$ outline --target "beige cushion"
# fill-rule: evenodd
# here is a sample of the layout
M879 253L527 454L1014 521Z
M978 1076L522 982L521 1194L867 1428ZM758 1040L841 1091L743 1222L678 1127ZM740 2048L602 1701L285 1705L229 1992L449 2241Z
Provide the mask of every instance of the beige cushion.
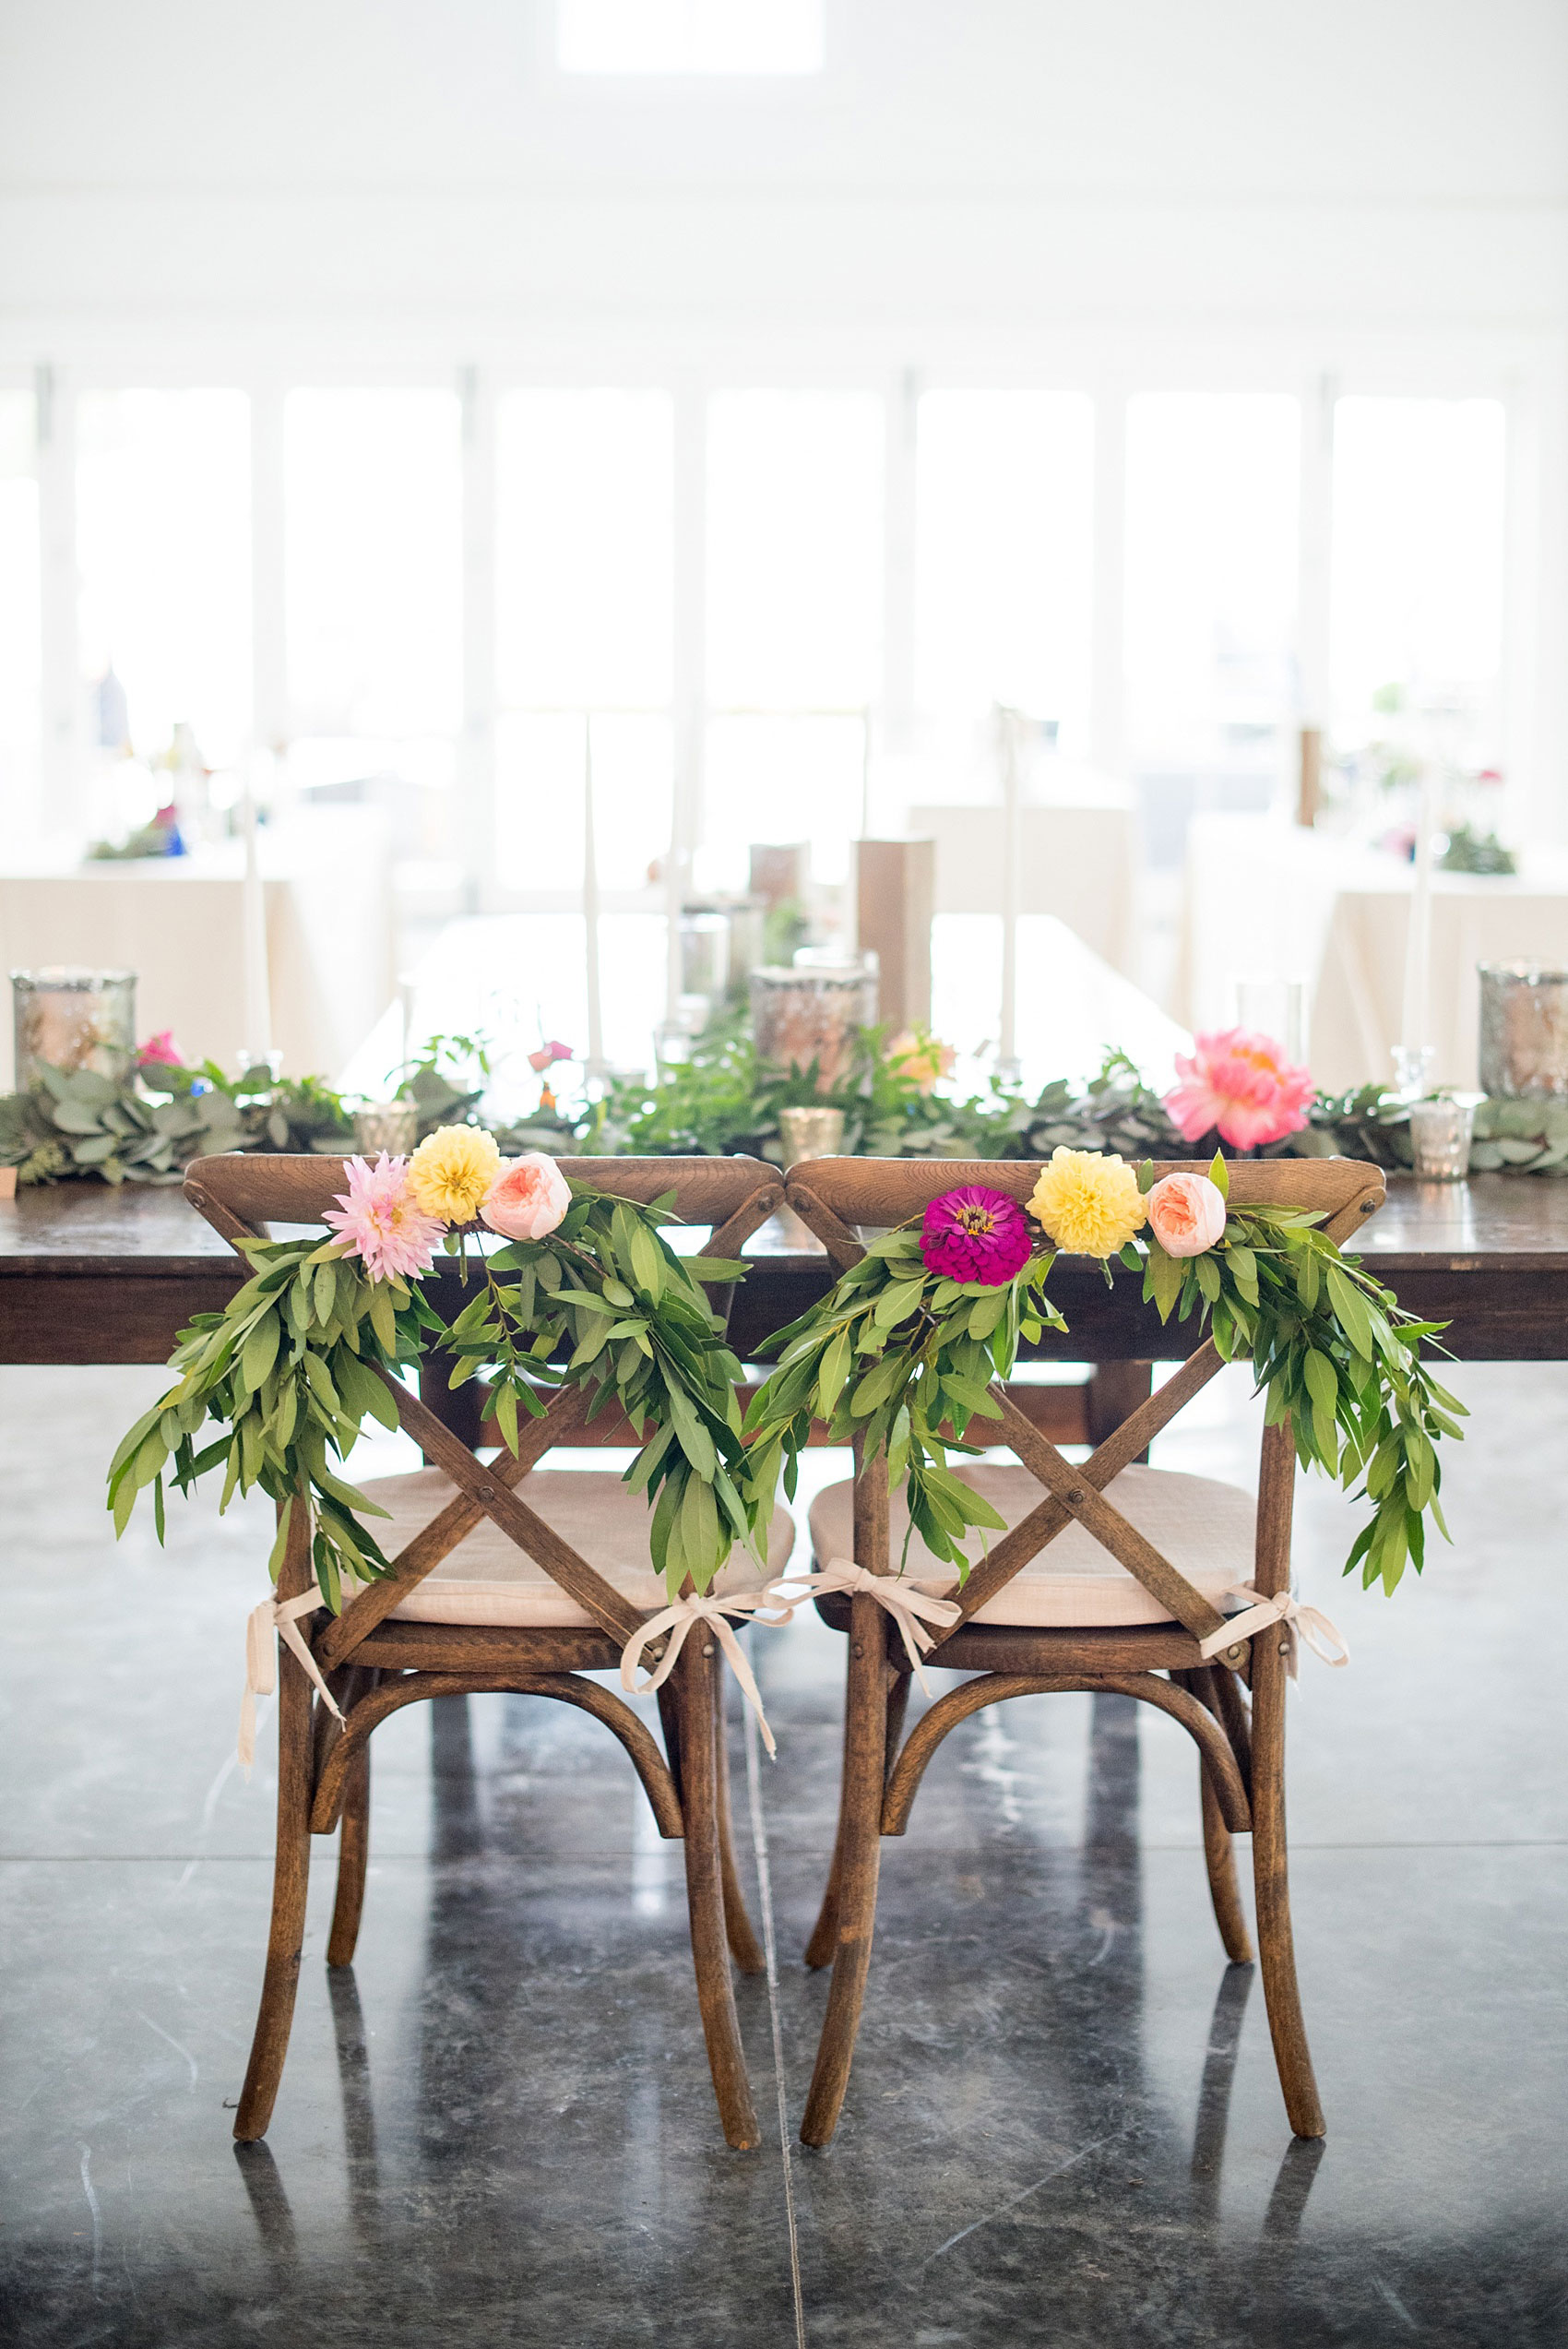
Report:
M393 1610L396 1620L526 1627L581 1627L594 1620L487 1517ZM668 1604L664 1585L653 1569L648 1546L650 1510L644 1495L630 1491L612 1472L532 1471L517 1489L519 1496L639 1609L653 1610ZM456 1496L456 1488L441 1471L430 1467L413 1473L364 1480L360 1488L392 1516L366 1520L386 1556L393 1556ZM713 1586L720 1593L760 1589L765 1579L747 1552L738 1546ZM789 1561L795 1533L789 1513L779 1508L769 1530L769 1575L777 1575Z
M1127 1469L1107 1488L1106 1496L1220 1612L1235 1612L1249 1602L1226 1598L1229 1592L1250 1580L1253 1570L1254 1500L1241 1489L1211 1479L1135 1466ZM1077 1522L1063 1530L993 1598L977 1611L975 1622L1020 1626L1088 1628L1170 1621L1156 1598ZM1046 1497L1045 1488L1025 1467L974 1464L956 1470L1013 1526ZM852 1556L852 1486L846 1481L825 1489L809 1511L813 1548L818 1565ZM956 1587L956 1577L916 1535L909 1546L905 1572L922 1591L944 1595ZM891 1508L891 1556L897 1569L909 1520L901 1493ZM965 1546L973 1562L984 1555L977 1532Z

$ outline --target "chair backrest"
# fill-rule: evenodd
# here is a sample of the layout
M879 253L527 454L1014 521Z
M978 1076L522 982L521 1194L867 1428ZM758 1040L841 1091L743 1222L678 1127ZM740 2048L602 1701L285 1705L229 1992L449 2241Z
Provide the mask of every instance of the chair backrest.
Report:
M1224 1365L1209 1339L1083 1463L1070 1463L996 1385L992 1388L1004 1415L998 1432L1046 1489L1039 1504L990 1548L956 1595L962 1616L942 1638L950 1637L1071 1522L1077 1520L1198 1640L1219 1630L1223 1616L1102 1496L1106 1487ZM946 1191L974 1183L1027 1202L1045 1161L992 1162L820 1159L790 1170L786 1198L841 1267L865 1253L855 1228L884 1228L907 1222ZM1232 1203L1301 1207L1324 1213L1324 1230L1338 1243L1381 1205L1386 1190L1382 1170L1359 1161L1335 1159L1232 1161L1228 1167ZM1267 1596L1288 1588L1294 1449L1289 1426L1283 1425L1265 1430L1253 1581ZM889 1571L885 1461L857 1459L856 1560L874 1573ZM1073 1326L1087 1338L1092 1327L1096 1299L1075 1302ZM1155 1173L1207 1172L1204 1162L1160 1162Z
M345 1160L339 1157L240 1152L196 1159L186 1171L184 1196L227 1236L254 1235L270 1222L306 1224L319 1222L346 1187ZM778 1170L760 1160L738 1156L671 1158L588 1157L559 1159L561 1172L609 1194L645 1204L673 1191L675 1218L684 1225L714 1225L716 1240L731 1220L744 1216L761 1193L768 1198L750 1229L754 1230L779 1203L782 1188Z
M641 1613L513 1491L549 1449L580 1425L589 1403L579 1387L562 1388L541 1419L528 1421L519 1431L517 1451L488 1465L420 1398L398 1381L387 1380L401 1425L457 1488L456 1497L392 1561L393 1574L361 1590L315 1643L323 1671L347 1663L364 1638L487 1515L617 1640L623 1644L645 1620ZM560 1159L561 1171L607 1194L645 1204L671 1193L676 1222L712 1229L705 1251L717 1258L734 1256L781 1202L782 1184L777 1169L754 1158L586 1158ZM269 1223L317 1224L348 1185L343 1158L237 1152L193 1161L184 1188L189 1202L232 1242L265 1234ZM708 1292L720 1312L727 1310L731 1284Z
M870 1158L822 1158L789 1170L786 1200L810 1223L812 1210L818 1211L816 1229L832 1255L851 1262L859 1252L851 1226L884 1227L905 1222L945 1191L967 1185L982 1185L1026 1203L1047 1161L897 1160ZM1342 1158L1236 1160L1228 1164L1233 1203L1290 1205L1323 1211L1328 1219L1324 1228L1338 1242L1382 1204L1386 1189L1382 1171L1370 1163ZM1157 1176L1178 1171L1208 1173L1206 1161L1158 1162Z

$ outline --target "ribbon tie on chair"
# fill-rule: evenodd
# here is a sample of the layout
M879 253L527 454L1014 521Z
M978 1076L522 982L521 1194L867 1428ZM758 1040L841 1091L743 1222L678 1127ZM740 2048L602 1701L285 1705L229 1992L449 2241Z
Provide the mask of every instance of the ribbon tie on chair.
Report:
M1321 1610L1300 1603L1289 1592L1263 1598L1252 1583L1234 1588L1228 1595L1255 1601L1200 1643L1201 1653L1209 1660L1235 1642L1262 1635L1277 1623L1284 1626L1288 1672L1292 1679L1298 1678L1299 1643L1302 1640L1322 1661L1338 1669L1349 1661L1349 1646L1341 1632Z
M763 1610L780 1626L790 1619L790 1609L774 1600L769 1591L717 1597L695 1595L678 1600L644 1622L626 1642L621 1657L621 1685L631 1694L647 1694L659 1688L669 1678L690 1630L698 1623L709 1625L756 1718L768 1755L776 1757L776 1744L751 1667L726 1617L753 1618ZM639 1682L636 1676L647 1645L667 1632L670 1636L665 1652L648 1676Z
M894 1576L874 1574L849 1559L837 1558L812 1574L784 1575L771 1586L768 1595L791 1611L809 1598L834 1592L868 1594L891 1616L897 1625L913 1673L928 1698L931 1692L923 1675L922 1658L936 1644L927 1624L948 1627L961 1619L962 1609L952 1600L936 1597Z
M246 1679L238 1739L238 1759L247 1781L254 1762L257 1697L273 1695L276 1685L276 1636L280 1636L309 1676L327 1706L340 1722L345 1719L299 1628L300 1620L325 1604L318 1587L314 1582L308 1592L285 1601L268 1599L259 1604L248 1616L246 1635Z

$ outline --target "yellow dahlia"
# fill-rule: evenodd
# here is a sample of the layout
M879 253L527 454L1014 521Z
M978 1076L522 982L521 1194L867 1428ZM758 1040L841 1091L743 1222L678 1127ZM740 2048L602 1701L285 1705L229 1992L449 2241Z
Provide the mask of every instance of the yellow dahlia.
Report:
M1104 1258L1117 1252L1146 1222L1146 1210L1134 1172L1120 1156L1058 1147L1041 1172L1028 1208L1060 1250Z
M451 1225L473 1221L502 1164L499 1148L491 1134L467 1125L438 1128L416 1148L409 1165L409 1186L418 1208Z

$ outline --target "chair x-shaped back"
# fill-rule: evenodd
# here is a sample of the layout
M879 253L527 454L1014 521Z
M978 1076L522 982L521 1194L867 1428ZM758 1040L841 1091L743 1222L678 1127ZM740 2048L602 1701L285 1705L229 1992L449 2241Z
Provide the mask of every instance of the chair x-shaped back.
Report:
M420 1394L383 1371L401 1426L457 1489L453 1498L391 1559L392 1573L360 1588L335 1618L323 1610L305 1628L310 1651L343 1717L321 1703L304 1669L286 1649L280 1658L278 1870L267 1982L235 2134L244 2140L265 2134L286 2052L303 1929L309 1836L344 1830L328 1963L348 1964L356 1944L368 1852L368 1739L379 1723L410 1702L497 1690L564 1700L600 1719L620 1741L643 1783L661 1835L684 1840L699 2000L725 2134L737 2146L759 2141L736 2025L726 1945L744 1971L760 1971L765 1961L742 1901L730 1833L719 1680L711 1646L690 1640L659 1694L665 1753L633 1708L585 1674L612 1668L647 1616L525 1500L517 1488L552 1446L582 1437L589 1399L578 1386L565 1387L519 1429L517 1449L487 1464ZM452 1625L391 1620L398 1606L486 1517L589 1616L595 1628ZM671 1192L679 1222L713 1227L706 1253L731 1258L781 1202L778 1173L758 1160L562 1159L561 1170L611 1195L647 1204ZM196 1161L187 1174L185 1196L236 1246L279 1224L315 1224L346 1186L341 1160L238 1154ZM315 1587L307 1514L295 1510L279 1574L278 1601L303 1597ZM588 1441L637 1440L621 1413L600 1413ZM715 1283L713 1302L725 1314L733 1288Z

